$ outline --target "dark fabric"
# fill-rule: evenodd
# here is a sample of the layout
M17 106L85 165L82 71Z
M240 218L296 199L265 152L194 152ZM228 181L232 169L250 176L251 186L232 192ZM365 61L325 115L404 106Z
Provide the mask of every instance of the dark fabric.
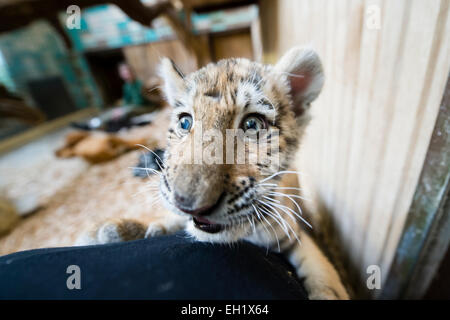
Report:
M281 256L273 253L266 254L266 249L244 242L232 246L195 242L182 233L174 235L122 243L96 246L42 249L20 252L0 257L0 299L7 299L306 299L305 291L291 268ZM68 290L66 280L72 275L65 272L70 265L78 265L81 271L81 289Z

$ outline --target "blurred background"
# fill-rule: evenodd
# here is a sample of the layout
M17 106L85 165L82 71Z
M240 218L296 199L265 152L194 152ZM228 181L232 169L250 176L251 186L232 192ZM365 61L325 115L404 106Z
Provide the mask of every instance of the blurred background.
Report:
M449 247L450 232L448 191L450 176L450 109L449 105L450 37L450 0L341 0L169 0L5 0L0 2L0 194L0 255L35 248L73 245L77 235L109 217L128 217L149 221L157 216L159 201L148 196L154 179L133 168L153 159L137 143L159 152L164 149L169 110L162 99L157 68L161 56L170 57L185 74L208 63L231 57L243 57L265 63L274 63L289 48L299 45L311 45L322 58L326 78L324 90L312 108L313 119L297 158L299 170L308 174L300 181L314 201L304 205L332 218L333 238L343 253L342 263L349 272L358 298L450 298ZM375 270L380 271L380 282L375 287L367 282Z

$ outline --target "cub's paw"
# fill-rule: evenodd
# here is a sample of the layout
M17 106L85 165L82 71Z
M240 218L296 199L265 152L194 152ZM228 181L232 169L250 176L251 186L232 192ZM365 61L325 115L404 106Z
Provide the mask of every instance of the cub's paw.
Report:
M338 295L333 289L329 288L322 288L319 290L315 290L309 293L308 295L308 299L311 300L344 300L346 299L341 299Z
M150 223L148 227L145 234L145 238L147 238L159 236L166 234L167 234L167 231L163 225L159 223Z
M308 298L311 300L349 300L349 296L346 290L343 285L339 282L332 285L326 285L317 281L305 281L305 286L308 292Z
M76 241L76 245L85 245L104 244L121 242L135 240L144 238L145 234L145 226L139 222L132 220L117 220L115 221L108 221L102 224L97 228L87 234L83 235Z

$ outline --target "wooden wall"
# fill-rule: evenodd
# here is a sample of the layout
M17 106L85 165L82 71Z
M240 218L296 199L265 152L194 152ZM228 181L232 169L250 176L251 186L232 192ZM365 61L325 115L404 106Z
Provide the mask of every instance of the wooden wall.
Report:
M265 61L274 62L284 52L294 45L310 45L318 51L323 61L326 78L324 90L313 106L313 120L298 157L299 169L307 174L305 179L306 188L315 200L314 206L320 205L331 213L337 223L341 242L344 246L351 265L356 268L364 285L367 277L366 270L369 265L381 266L382 282L386 279L417 184L439 108L450 66L450 35L449 0L339 0L271 0L262 2L261 17Z
M249 59L253 59L252 41L250 32L247 30L242 32L220 35L216 36L211 39L211 43L213 55L215 61L232 57L241 57Z
M188 73L197 70L197 65L195 61L179 40L166 40L168 41L155 42L147 44L127 47L123 48L123 50L126 60L132 67L142 81L146 82L157 74L157 67L162 57L169 57L177 64L184 73ZM206 56L206 63L232 57L243 57L251 59L256 59L259 52L258 48L254 49L258 42L258 38L252 34L254 33L253 26L233 31L214 34L207 34L199 36L200 41Z
M186 73L194 71L197 68L195 60L191 57L189 53L179 40L167 40L169 41L156 42L143 45L125 47L123 50L126 60L133 68L141 80L146 81L157 74L157 67L162 57L169 57ZM206 51L208 48L205 44Z

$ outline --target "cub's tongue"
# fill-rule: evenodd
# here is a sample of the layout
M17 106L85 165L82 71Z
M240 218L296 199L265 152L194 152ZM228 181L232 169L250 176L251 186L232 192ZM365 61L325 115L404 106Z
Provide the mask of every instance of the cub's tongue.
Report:
M194 226L199 229L205 232L210 233L215 233L219 232L223 230L223 226L219 224L215 224L205 218L199 217L193 217Z
M207 219L202 217L195 217L195 220L200 223L205 224L215 224L213 223Z

